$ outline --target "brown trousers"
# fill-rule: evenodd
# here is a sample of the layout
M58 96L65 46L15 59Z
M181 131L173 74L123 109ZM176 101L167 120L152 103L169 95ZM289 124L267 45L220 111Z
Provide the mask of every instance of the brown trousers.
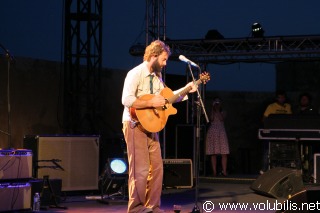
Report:
M132 126L130 122L123 122L123 132L127 146L127 150L129 165L129 175L128 184L129 192L128 213L139 212L146 208L158 209L160 206L160 199L162 190L163 172L163 165L159 140L158 133L145 134L136 127Z

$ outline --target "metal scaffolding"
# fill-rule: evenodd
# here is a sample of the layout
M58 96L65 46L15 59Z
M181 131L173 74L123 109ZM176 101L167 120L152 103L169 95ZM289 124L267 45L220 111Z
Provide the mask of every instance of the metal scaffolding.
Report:
M182 54L189 58L202 64L226 64L244 62L272 62L295 61L320 61L320 35L307 35L305 36L280 36L274 37L252 38L222 39L215 40L205 39L179 40L169 40L165 42L171 47L172 53L171 59L178 60L179 55Z
M146 0L146 40L146 47L151 41L156 40L166 40L166 0Z
M101 82L102 58L102 0L65 0L65 33L64 72L64 131L67 133L74 133L89 134L96 133L98 129L97 123L101 108Z

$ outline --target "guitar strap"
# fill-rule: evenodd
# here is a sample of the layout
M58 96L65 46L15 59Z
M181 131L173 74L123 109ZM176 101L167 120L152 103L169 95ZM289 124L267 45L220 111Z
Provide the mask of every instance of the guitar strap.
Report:
M148 135L151 134L152 134L152 133L148 131L142 126L140 122L136 122L138 123L136 124L138 129Z
M158 77L160 81L163 85L164 87L168 87L167 86L163 80L161 76L158 76Z

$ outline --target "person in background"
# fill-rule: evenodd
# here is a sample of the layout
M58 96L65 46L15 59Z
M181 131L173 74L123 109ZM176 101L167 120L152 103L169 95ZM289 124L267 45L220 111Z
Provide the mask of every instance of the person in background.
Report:
M291 106L287 101L286 93L284 91L280 90L279 90L277 91L276 92L276 100L272 103L268 105L263 115L263 121L271 114L292 114L292 111Z
M221 155L222 173L223 176L227 176L227 159L229 152L229 145L227 135L225 130L224 121L226 116L226 112L222 108L221 99L217 97L213 99L210 117L210 125L207 132L206 139L206 154L210 156L212 167L213 172L213 176L217 176L217 155Z
M312 96L308 93L304 92L306 93L301 93L299 96L299 104L298 108L296 112L296 114L308 114L312 115L313 114L317 114L316 110L313 109L312 104Z
M128 183L129 199L127 213L145 213L149 212L158 213L164 212L160 207L160 199L162 190L163 172L163 162L161 154L161 150L158 133L147 132L140 123L133 118L130 108L140 109L165 107L166 99L160 93L164 88L161 71L166 65L170 52L170 48L163 41L156 40L146 47L142 63L129 71L125 79L122 94L122 102L124 109L122 119L123 127L123 131L127 147L127 151L129 166L129 174ZM188 96L181 92L185 88L190 92L196 92L197 86L192 82L190 82L184 87L172 93L179 94L178 101L186 100ZM149 94L153 94L150 99L141 99L140 97ZM155 108L154 113L158 112Z
M281 90L277 90L275 94L275 101L267 106L267 107L263 115L262 121L264 122L266 118L272 114L292 114L291 104L287 103L287 97L285 91ZM269 150L269 141L264 140L263 143L263 163L261 171L260 169L260 174L262 174L269 169L269 162L268 158Z

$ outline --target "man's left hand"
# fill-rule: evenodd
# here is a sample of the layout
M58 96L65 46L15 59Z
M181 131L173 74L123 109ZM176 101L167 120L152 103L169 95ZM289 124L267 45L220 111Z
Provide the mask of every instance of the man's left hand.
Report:
M189 92L189 93L193 93L193 92L197 91L198 85L196 85L192 82L190 82L185 86L187 87L191 87L192 88Z

